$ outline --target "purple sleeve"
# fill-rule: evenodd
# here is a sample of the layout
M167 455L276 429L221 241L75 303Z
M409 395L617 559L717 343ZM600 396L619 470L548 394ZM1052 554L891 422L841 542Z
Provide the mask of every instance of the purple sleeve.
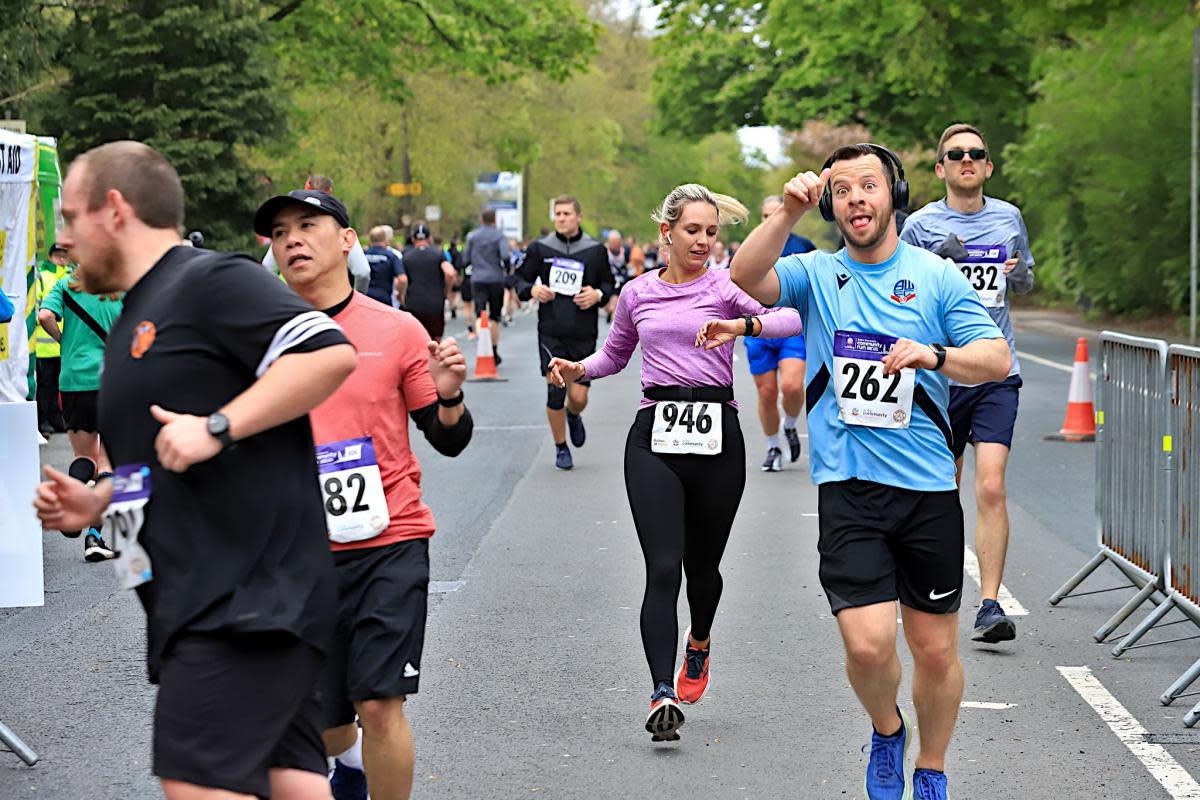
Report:
M583 360L586 380L594 380L618 373L626 367L639 341L638 333L632 318L631 308L636 302L636 294L628 288L619 297L613 321L603 346L600 350Z
M802 325L799 313L794 308L784 307L768 310L730 281L726 289L726 305L732 312L731 317L741 316L747 314L758 317L761 324L761 330L758 338L784 338L797 335L802 332Z

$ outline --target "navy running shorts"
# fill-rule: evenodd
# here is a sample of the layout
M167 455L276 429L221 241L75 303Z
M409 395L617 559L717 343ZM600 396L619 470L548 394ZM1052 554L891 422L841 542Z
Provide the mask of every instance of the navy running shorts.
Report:
M751 374L758 375L776 370L781 360L790 358L806 360L806 345L804 335L799 334L791 337L775 338L744 337Z
M986 383L974 386L950 385L949 402L949 414L953 437L953 453L956 460L964 454L967 445L981 442L998 443L1010 448L1013 436L1019 401L1019 390L1024 383L1018 374L1010 376L1004 381Z
M962 598L964 553L964 522L958 491L923 492L855 479L824 483L819 486L819 575L833 614L849 608L899 600L902 605L927 613L942 614L957 612Z

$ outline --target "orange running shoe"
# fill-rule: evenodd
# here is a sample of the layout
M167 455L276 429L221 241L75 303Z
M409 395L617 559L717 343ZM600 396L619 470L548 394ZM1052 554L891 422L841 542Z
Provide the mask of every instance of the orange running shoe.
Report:
M668 682L664 681L658 683L651 698L650 711L646 723L646 730L651 733L653 742L666 741L676 741L680 739L678 731L684 722L684 716L677 702L675 693Z
M675 688L679 701L690 704L698 702L706 693L710 684L710 648L700 649L691 646L690 627L685 637L686 646L684 662L676 676Z

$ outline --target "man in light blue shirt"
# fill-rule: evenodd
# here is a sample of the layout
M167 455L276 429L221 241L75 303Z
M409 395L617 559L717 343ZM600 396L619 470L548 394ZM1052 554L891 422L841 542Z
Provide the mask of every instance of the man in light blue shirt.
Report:
M1015 625L998 603L1009 537L1005 475L1016 420L1021 379L1009 309L1009 292L1023 294L1033 290L1033 259L1023 218L1018 208L1002 200L984 196L984 184L994 169L985 140L976 127L958 122L948 127L939 139L935 172L946 183L947 196L926 206L910 216L901 236L903 241L953 258L1006 338L1013 361L1006 380L970 386L953 383L950 388L950 416L957 472L960 478L966 444L974 445L976 468L977 525L975 541L980 568L981 602L974 627L973 640L991 643L1015 639Z
M962 694L963 672L957 653L957 616L963 581L963 517L956 490L952 438L947 417L948 378L971 384L1004 378L1012 361L1005 340L962 273L949 261L898 240L893 212L908 201L900 160L885 148L865 143L837 149L819 174L802 173L785 185L784 206L750 234L731 263L732 280L763 304L795 306L804 320L809 359L807 396L812 478L819 485L820 577L844 639L848 677L874 728L865 789L868 800L900 800L912 796L946 798L945 757ZM833 255L819 252L778 258L788 232L814 205L842 231L847 246ZM915 668L913 684L920 731L920 750L910 784L903 764L912 726L897 705L900 680L895 605L898 599Z

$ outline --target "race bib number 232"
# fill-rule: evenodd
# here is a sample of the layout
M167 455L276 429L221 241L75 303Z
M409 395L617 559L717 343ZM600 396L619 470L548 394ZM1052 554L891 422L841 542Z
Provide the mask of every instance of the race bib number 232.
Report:
M967 244L966 248L969 254L968 258L958 264L960 270L967 278L978 295L981 304L988 308L999 308L1005 305L1006 286L1005 263L1008 257L1007 245L981 245Z

